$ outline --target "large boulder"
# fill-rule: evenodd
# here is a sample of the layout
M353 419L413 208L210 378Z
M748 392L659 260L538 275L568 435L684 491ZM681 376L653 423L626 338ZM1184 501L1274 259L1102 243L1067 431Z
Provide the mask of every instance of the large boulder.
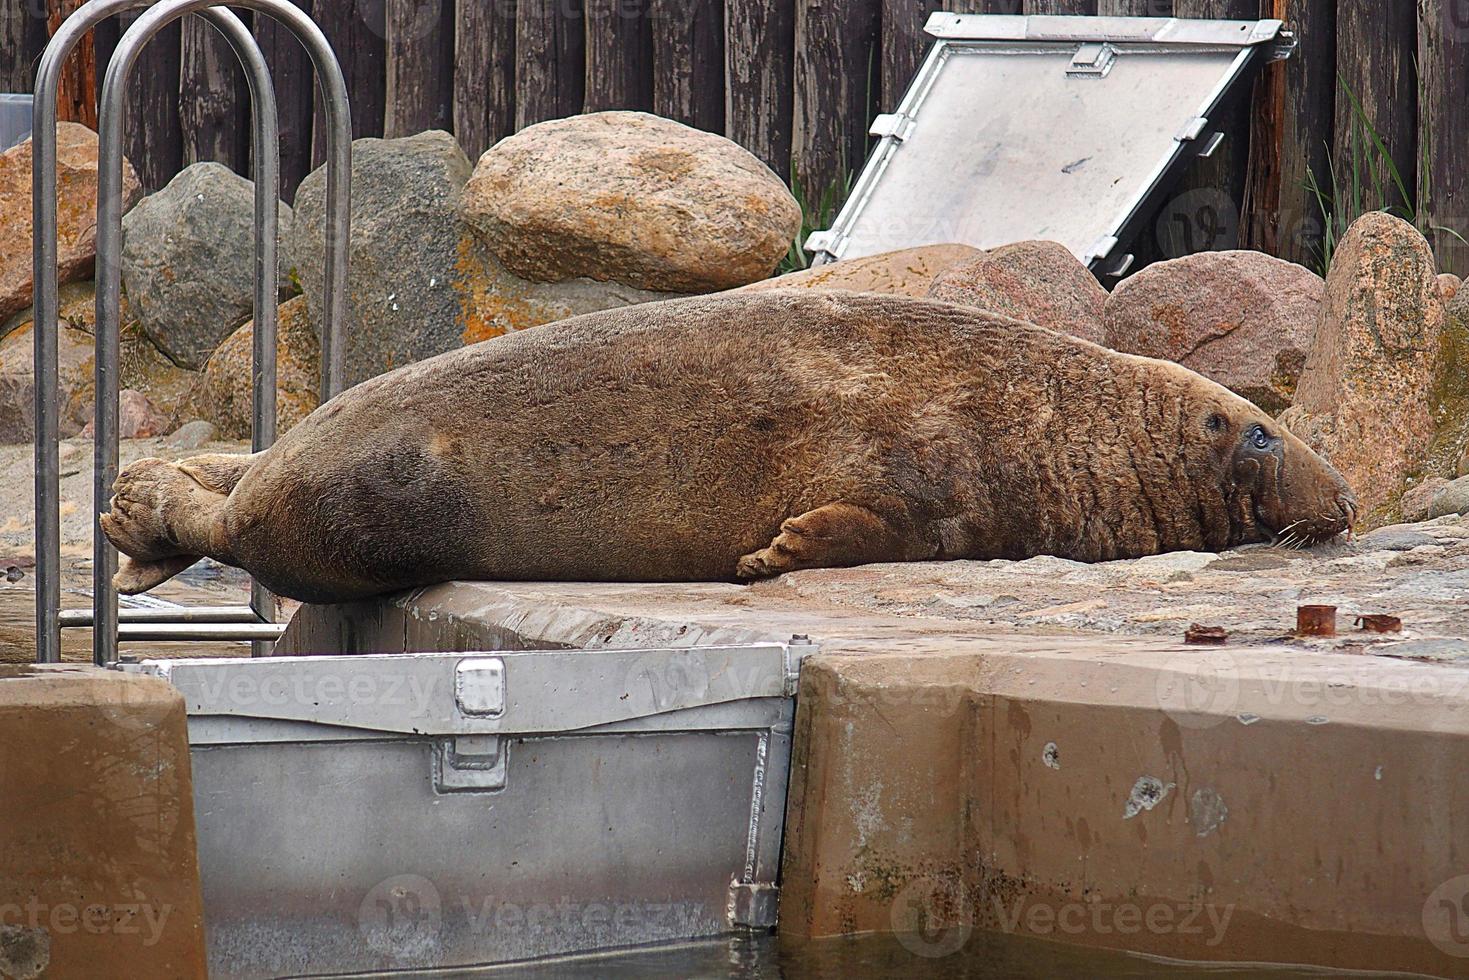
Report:
M345 365L348 383L354 383L399 366L460 346L463 317L455 285L461 257L460 195L470 173L470 163L454 138L441 130L398 139L363 138L353 142L349 304ZM325 208L325 167L309 173L298 189L290 248L313 324L322 325Z
M193 397L193 409L200 419L213 423L220 438L245 440L251 436L253 420L253 320L240 327L216 349L206 365ZM278 311L277 348L277 432L284 433L317 407L319 399L320 351L317 335L308 316L305 297L296 297L281 305Z
M1436 429L1431 407L1446 318L1430 246L1414 226L1383 212L1371 212L1355 222L1337 246L1327 278L1324 306L1292 406L1281 415L1281 422L1331 461L1357 493L1367 528L1395 520L1408 477L1421 468Z
M982 254L978 249L967 245L950 243L923 246L837 261L764 280L742 287L741 291L760 291L790 289L830 290L874 293L921 298L927 296L936 278L953 267Z
M996 248L957 265L937 277L928 295L935 299L956 303L1019 319L1100 344L1102 340L1102 317L1107 294L1093 275L1066 247L1052 241L1024 241Z
M505 333L582 313L663 298L669 295L581 277L550 284L525 280L506 270L458 214L462 195L471 171L468 160L450 134L432 131L397 140L365 139L354 141L351 268L349 279L350 314L345 368L351 384L404 364ZM325 171L321 168L307 177L298 191L291 251L306 299L309 319L320 335L323 295ZM220 425L226 431L239 431L227 422Z
M480 158L463 199L464 218L509 272L524 279L551 283L578 277L617 282L646 290L691 293L731 288L768 277L786 253L801 224L800 208L780 179L753 155L728 139L645 113L617 111L588 114L533 125L497 143Z
M1326 283L1319 276L1299 265L1253 251L1218 251L1201 253L1154 264L1118 285L1104 306L1105 345L1119 351L1175 361L1222 384L1273 414L1290 405L1321 313Z
M131 308L148 337L178 365L191 369L201 368L215 347L252 315L255 283L254 244L254 184L224 166L209 161L186 167L160 191L145 198L125 216L122 275ZM287 248L278 247L282 296L289 292ZM280 241L286 242L293 218L290 207L280 204Z
M62 284L91 279L94 264L97 195L97 133L78 123L62 122L57 126L58 252L59 280ZM32 303L32 142L28 140L0 154L0 321L22 311ZM124 208L131 206L141 193L141 186L131 166L124 160L123 175Z
M73 283L60 288L60 333L58 339L58 391L62 406L60 428L62 437L74 436L91 420L94 402L94 372L93 339L95 327L93 290L90 283ZM33 330L32 318L25 316L0 342L0 444L31 442L35 438Z

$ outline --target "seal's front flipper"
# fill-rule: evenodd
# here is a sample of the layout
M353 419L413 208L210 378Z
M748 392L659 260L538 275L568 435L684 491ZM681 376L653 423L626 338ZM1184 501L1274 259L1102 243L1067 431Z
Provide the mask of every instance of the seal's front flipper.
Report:
M113 580L113 584L119 593L133 595L148 591L201 560L199 556L178 556L155 561L142 561L124 557Z
M865 506L838 502L820 507L785 521L769 547L742 557L737 564L736 575L739 580L761 579L800 569L822 567L845 567L878 561L903 561L923 557L924 544L912 531L905 510L888 518Z

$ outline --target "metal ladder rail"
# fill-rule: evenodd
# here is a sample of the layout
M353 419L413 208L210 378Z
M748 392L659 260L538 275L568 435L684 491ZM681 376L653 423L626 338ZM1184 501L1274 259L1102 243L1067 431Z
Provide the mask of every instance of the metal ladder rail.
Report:
M253 354L254 447L257 452L273 442L275 414L276 217L278 206L278 128L271 79L253 37L233 13L205 2L168 2L149 9L122 39L104 83L99 171L96 473L94 485L94 606L90 615L80 610L60 611L59 484L59 407L57 403L56 158L55 138L57 82L61 65L82 35L108 16L145 5L137 0L90 0L63 23L44 54L37 75L33 186L35 244L37 635L38 661L59 661L61 627L94 625L94 661L115 661L118 639L251 639L259 655L281 631L256 613L270 602L268 593L255 584L251 606L185 609L166 617L157 610L119 610L111 579L117 555L97 528L96 519L105 511L117 470L118 355L121 219L121 100L126 79L141 47L159 28L187 13L200 12L220 29L245 65L255 114L256 204L256 324ZM323 308L322 395L325 400L344 388L343 349L349 226L351 127L345 85L328 42L311 19L286 0L249 0L242 4L283 22L307 48L324 94L329 128L326 200L326 281Z

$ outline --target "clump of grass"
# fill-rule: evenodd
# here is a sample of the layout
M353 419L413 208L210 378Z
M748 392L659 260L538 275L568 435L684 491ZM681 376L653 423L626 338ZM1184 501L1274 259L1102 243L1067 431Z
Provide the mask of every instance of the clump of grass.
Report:
M818 193L812 195L793 167L790 179L790 190L800 207L802 215L801 227L776 271L776 275L782 275L810 267L810 257L804 250L803 244L811 232L830 228L850 193L853 175L850 170L832 181Z
M1337 246L1349 227L1370 210L1382 210L1411 223L1427 236L1431 232L1447 235L1465 244L1469 243L1457 230L1433 223L1429 217L1429 139L1423 139L1420 151L1415 189L1410 191L1399 164L1395 161L1382 136L1346 79L1338 81L1352 108L1345 160L1336 160L1328 150L1329 186L1325 186L1312 169L1308 168L1305 185L1320 209L1323 225L1321 240L1316 249L1320 275L1326 276Z

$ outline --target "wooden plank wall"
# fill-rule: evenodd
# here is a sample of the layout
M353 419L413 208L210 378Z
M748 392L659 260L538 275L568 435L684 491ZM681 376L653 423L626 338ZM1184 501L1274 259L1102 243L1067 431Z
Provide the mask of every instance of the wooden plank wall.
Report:
M1234 240L1299 261L1314 262L1322 225L1318 203L1306 189L1308 172L1327 184L1332 163L1349 157L1353 108L1337 77L1350 86L1397 159L1409 189L1429 222L1469 233L1469 98L1469 0L1033 0L294 0L317 20L339 54L352 102L354 136L396 136L435 127L453 130L472 159L503 136L541 120L601 109L645 109L729 136L813 193L849 178L871 146L865 131L874 113L894 109L929 45L921 27L933 11L1223 17L1282 17L1302 38L1296 58L1269 71L1250 101L1226 120L1227 141L1214 159L1196 165L1178 196L1201 190L1233 210ZM213 159L249 173L248 105L242 74L213 30L193 18L155 38L144 51L129 96L128 152L148 189L156 189L192 160ZM309 62L294 40L267 18L256 16L251 25L275 73L281 120L283 195L289 201L304 174L324 159L324 119ZM28 91L47 32L46 17L74 0L0 0L0 90ZM1446 268L1469 273L1469 249L1451 234L1430 231ZM1144 260L1177 252L1177 216L1161 214ZM130 18L99 27L94 41L97 76ZM1194 248L1209 237L1202 225L1193 235ZM85 97L72 111L86 119ZM1402 204L1391 194L1376 204Z

